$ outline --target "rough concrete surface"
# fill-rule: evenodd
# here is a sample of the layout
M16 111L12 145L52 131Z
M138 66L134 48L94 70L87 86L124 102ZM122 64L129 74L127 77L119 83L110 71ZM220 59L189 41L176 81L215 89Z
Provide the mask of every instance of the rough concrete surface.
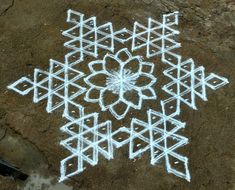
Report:
M235 189L235 80L235 4L233 0L122 0L8 0L0 0L0 148L0 157L12 163L30 175L27 181L23 182L6 177L0 177L0 190L104 190L108 189L121 190L222 190ZM62 46L66 40L60 33L70 27L65 22L66 12L69 8L83 12L88 16L97 16L98 23L113 22L115 28L127 27L131 28L135 20L145 23L148 17L160 19L162 14L177 10L181 12L179 29L181 33L179 40L182 44L182 48L178 51L186 58L192 57L198 65L203 65L207 73L214 72L229 79L230 84L216 91L208 91L208 102L197 100L198 110L192 110L184 105L181 120L187 122L187 127L181 133L188 137L190 143L183 148L183 152L189 159L189 168L193 179L190 183L167 173L162 163L154 167L149 164L148 154L134 162L128 159L127 147L115 151L115 159L110 161L101 159L97 166L87 169L81 174L62 184L58 183L60 160L64 158L67 153L59 144L60 140L64 139L65 135L60 132L59 128L66 121L61 118L61 110L55 111L52 115L45 112L46 101L34 105L30 95L24 97L6 89L7 85L25 75L32 74L35 67L47 70L50 57L63 62L63 57L67 50Z

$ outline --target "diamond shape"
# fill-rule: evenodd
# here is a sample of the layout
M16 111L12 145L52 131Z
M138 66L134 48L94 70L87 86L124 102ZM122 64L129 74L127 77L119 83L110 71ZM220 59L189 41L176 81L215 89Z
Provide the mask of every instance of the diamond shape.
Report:
M27 94L32 90L33 90L34 86L34 84L31 80L26 77L23 77L21 78L12 84L8 86L8 89L14 90L15 91L22 95L26 95Z

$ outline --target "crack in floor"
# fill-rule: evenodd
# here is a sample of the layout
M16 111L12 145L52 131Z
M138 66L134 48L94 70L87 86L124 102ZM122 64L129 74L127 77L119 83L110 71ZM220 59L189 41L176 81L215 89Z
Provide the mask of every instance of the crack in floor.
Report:
M10 9L14 6L15 0L12 0L11 4L3 11L0 13L0 17L1 16L5 15L8 11Z

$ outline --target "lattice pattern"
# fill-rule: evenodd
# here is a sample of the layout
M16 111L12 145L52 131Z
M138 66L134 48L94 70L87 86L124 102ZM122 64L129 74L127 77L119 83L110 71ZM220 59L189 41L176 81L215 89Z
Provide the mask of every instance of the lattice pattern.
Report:
M119 148L125 145L129 145L129 158L133 159L140 156L148 150L150 154L150 163L154 165L165 159L166 168L168 172L190 181L190 176L188 168L188 159L177 152L178 149L188 143L188 139L178 134L181 129L185 127L185 123L180 122L176 117L181 112L181 102L196 110L195 98L198 97L205 101L207 97L206 92L207 87L215 90L227 84L228 80L213 73L206 76L204 72L204 67L195 65L192 59L182 61L180 55L171 51L181 46L173 38L180 32L173 28L178 22L178 12L163 15L163 21L159 22L151 18L148 19L148 26L135 22L132 31L125 28L114 32L112 22L97 26L96 17L85 19L84 15L76 11L68 10L67 22L75 25L62 33L70 40L63 45L72 51L65 55L64 63L50 59L49 71L34 69L34 78L23 77L7 87L24 96L32 91L34 95L33 99L34 103L47 99L47 112L51 112L59 108L64 108L63 116L68 120L67 124L61 127L61 131L70 135L67 139L61 141L61 145L72 154L61 161L61 181L80 173L85 169L87 165L93 166L97 164L100 155L109 160L113 158L115 148ZM156 82L156 78L153 74L155 64L148 62L148 58L160 55L162 62L169 67L163 73L171 81L161 88L171 97L161 100L161 110L157 111L150 108L147 112L147 122L137 118L132 118L129 128L123 127L113 130L111 121L100 122L98 113L85 114L85 108L76 99L84 94L84 100L92 104L95 103L100 105L101 111L109 110L114 117L119 120L123 119L130 109L142 109L145 100L151 100L155 105L157 97L153 86ZM86 55L97 59L88 64L90 74L85 74L80 67ZM117 42L122 43L131 42L131 49L125 48L115 51ZM146 57L145 61L141 55L135 56L131 55L138 50L143 50ZM108 52L102 59L98 59L100 50ZM115 108L118 104L124 111L119 114ZM104 75L104 81L96 80L97 75ZM134 98L129 99L125 96L128 91ZM107 102L108 95L112 97L113 102ZM141 77L145 79L143 84L138 83ZM81 86L81 81L85 82L89 87ZM126 59L121 58L124 52ZM93 96L94 91L98 96Z
M178 12L174 12L173 14L163 15L163 22L161 23L151 18L148 19L148 26L146 27L141 24L137 22L134 23L133 35L132 46L132 51L145 48L146 50L146 57L149 58L155 56L160 55L163 53L180 47L180 43L176 42L174 39L170 38L175 36L173 35L179 34L179 31L175 30L170 26L177 25L178 25Z
M213 73L209 74L209 76L205 76L205 69L203 66L199 66L199 67L195 65L193 59L189 59L185 61L181 62L181 56L171 52L167 52L162 55L162 61L170 66L164 71L164 75L171 79L172 81L165 85L161 88L172 97L163 101L170 105L172 101L176 106L172 109L172 113L174 116L180 114L180 107L181 103L183 103L194 109L197 109L196 104L196 96L207 102L206 86L214 90L215 90L227 84L228 80Z
M129 157L132 159L141 156L142 153L149 151L151 156L151 164L154 165L158 163L161 159L165 159L167 171L185 179L190 181L190 176L188 168L188 159L185 157L177 153L177 149L187 144L189 139L177 134L179 130L185 127L185 123L183 123L169 116L165 115L164 104L162 104L162 113L150 109L147 114L148 114L148 121L146 122L140 120L135 118L132 120L131 127L129 149Z
M111 120L104 123L98 124L98 113L93 113L82 117L79 119L73 120L68 123L61 128L61 130L71 136L65 140L61 141L61 145L70 151L72 155L61 161L61 181L69 177L82 172L85 168L85 163L89 164L93 166L98 163L98 156L99 154L103 156L107 159L113 159L113 148L111 138L112 129L111 128ZM76 165L73 167L71 166Z

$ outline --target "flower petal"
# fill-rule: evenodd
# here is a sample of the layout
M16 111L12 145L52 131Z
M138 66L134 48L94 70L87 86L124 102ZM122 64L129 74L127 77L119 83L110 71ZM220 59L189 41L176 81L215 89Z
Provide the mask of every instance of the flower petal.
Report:
M137 79L136 80L135 86L139 87L143 89L145 89L153 85L156 81L156 79L153 75L145 73L141 73Z
M112 91L107 88L106 88L102 90L101 89L99 100L100 105L102 110L106 110L109 106L116 103L116 101L117 103L120 97L119 94L112 93L114 92Z
M126 104L120 100L118 102L112 105L109 109L112 114L115 118L119 120L124 118L128 112L130 107L130 106Z
M124 102L131 107L135 108L136 109L140 109L142 104L142 94L141 92L134 89L124 92L123 97L123 102Z
M129 61L124 65L124 69L132 71L130 72L132 73L137 73L141 71L141 67L140 60L139 61L138 57L135 57Z
M122 50L118 51L116 55L118 59L122 61L123 62L127 61L128 59L132 57L131 53L129 52L127 48L123 48L125 49L120 49Z
M92 73L94 73L104 70L104 68L103 61L101 60L96 60L98 61L93 61L88 64L89 68Z
M144 89L142 90L142 94L144 99L157 99L156 93L155 93L154 89L150 87L151 88Z
M118 72L120 69L120 64L116 58L112 55L108 54L106 54L104 58L104 66L105 70L111 74L115 71Z
M86 93L84 99L89 102L98 102L99 100L100 92L101 91L93 87L89 89Z
M108 75L106 72L97 72L95 73L94 73L90 75L84 79L85 82L92 87L97 87L95 88L100 89L106 87L106 82Z
M140 71L147 73L151 73L152 74L154 70L154 64L150 62L142 62L141 66L142 64L142 70Z

